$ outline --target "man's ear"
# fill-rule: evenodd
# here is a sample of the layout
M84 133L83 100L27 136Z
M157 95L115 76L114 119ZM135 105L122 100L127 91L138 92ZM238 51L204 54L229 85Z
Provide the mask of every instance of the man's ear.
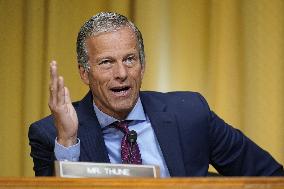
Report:
M81 79L86 85L89 85L89 82L88 71L84 69L84 68L82 65L78 65L78 68Z
M141 79L142 81L145 71L145 61L141 66Z

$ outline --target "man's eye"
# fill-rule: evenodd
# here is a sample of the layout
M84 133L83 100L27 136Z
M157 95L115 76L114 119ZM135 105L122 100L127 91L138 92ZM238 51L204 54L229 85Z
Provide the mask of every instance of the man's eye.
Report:
M108 64L112 63L111 62L110 60L103 60L99 62L99 65Z
M130 64L134 63L135 59L135 57L134 56L130 56L126 58L125 62L126 64Z

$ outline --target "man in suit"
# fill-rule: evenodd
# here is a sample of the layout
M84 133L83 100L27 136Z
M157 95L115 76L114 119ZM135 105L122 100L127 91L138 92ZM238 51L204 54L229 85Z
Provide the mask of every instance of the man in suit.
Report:
M240 132L227 124L210 110L205 100L200 94L191 92L173 92L169 93L149 92L141 92L140 88L145 68L145 59L142 35L136 26L125 17L116 13L107 13L103 12L91 18L80 29L77 40L78 67L82 81L90 87L90 92L79 102L71 103L69 92L63 81L63 77L57 75L57 63L53 60L50 65L50 73L51 77L49 106L53 114L32 124L29 130L29 137L34 165L35 174L39 176L53 175L53 165L55 160L122 163L138 163L159 165L162 177L177 176L206 176L210 163L223 175L239 176L244 175L251 176L264 175L284 175L283 167L278 163L265 151L259 147ZM129 130L134 130L138 136L135 142L135 157L124 154L123 148L130 144L126 139ZM119 125L127 125L123 130Z

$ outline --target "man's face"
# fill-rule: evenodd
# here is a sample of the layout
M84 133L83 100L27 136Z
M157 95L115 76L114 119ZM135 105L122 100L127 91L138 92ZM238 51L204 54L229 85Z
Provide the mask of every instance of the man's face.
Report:
M81 77L86 84L89 85L93 95L94 102L101 111L118 119L124 119L132 109L137 101L138 98L144 71L144 66L141 65L139 58L139 52L136 37L132 30L129 28L125 27L113 32L102 33L90 38L86 41L89 59L90 72L84 71L81 66L80 71Z

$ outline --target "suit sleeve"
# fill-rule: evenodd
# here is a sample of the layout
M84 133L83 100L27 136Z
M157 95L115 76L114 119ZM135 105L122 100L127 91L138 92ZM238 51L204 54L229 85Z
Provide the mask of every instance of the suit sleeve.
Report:
M29 139L29 143L31 147L31 152L30 154L33 159L34 165L33 169L34 169L36 177L37 176L50 176L54 175L54 162L55 158L54 153L54 139L53 139L49 136L47 134L44 130L41 125L38 125L35 123L30 126L28 135Z
M210 137L209 141L210 145L210 162L216 169L220 174L228 176L284 176L283 166L278 163L270 154L261 148L252 141L247 137L240 131L232 127L226 123L221 119L213 112L209 108L205 100L202 96L201 99L208 110L209 135Z

